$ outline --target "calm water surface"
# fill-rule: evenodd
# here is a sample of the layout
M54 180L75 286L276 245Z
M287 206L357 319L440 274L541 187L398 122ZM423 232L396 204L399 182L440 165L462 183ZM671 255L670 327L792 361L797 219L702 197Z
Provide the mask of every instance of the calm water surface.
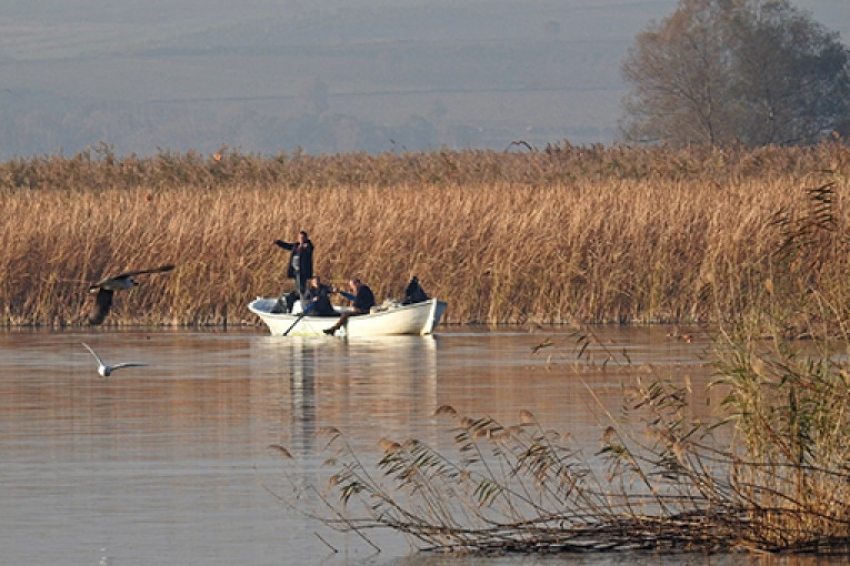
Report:
M383 552L377 553L355 536L339 534L287 508L275 495L290 492L283 471L305 484L325 482L323 442L315 433L323 427L337 426L367 461L377 461L381 436L400 441L412 436L433 444L448 444L450 422L434 418L434 410L445 403L470 416L490 415L512 425L521 409L530 410L541 422L593 443L607 422L604 410L620 407L620 373L609 370L627 355L636 371L651 371L700 386L710 374L705 362L706 339L698 333L691 342L670 338L668 328L598 328L594 345L577 361L576 336L565 330L525 332L446 327L437 337L404 337L377 340L271 337L258 330L230 332L115 331L13 331L0 333L0 552L3 564L125 565L382 564L404 565L605 564L704 564L705 557L599 556L469 558L417 554L405 539L392 533L374 535ZM101 379L81 341L87 342L109 362L136 361L148 366L118 370L110 379ZM295 459L284 461L271 445L287 446ZM711 558L713 564L741 563L742 558ZM547 340L553 345L532 351Z

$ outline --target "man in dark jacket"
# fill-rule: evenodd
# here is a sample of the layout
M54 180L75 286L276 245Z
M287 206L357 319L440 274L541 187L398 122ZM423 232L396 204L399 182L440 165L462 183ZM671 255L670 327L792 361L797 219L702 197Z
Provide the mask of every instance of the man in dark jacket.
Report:
M421 286L417 277L413 276L405 291L405 298L402 304L405 305L413 304L427 301L428 297L424 290Z
M298 241L294 243L288 243L281 240L274 240L276 245L291 252L289 264L287 270L287 278L294 279L295 291L301 296L305 295L307 280L313 277L313 245L306 232L302 230L298 236Z
M322 283L320 277L316 275L308 281L308 287L306 292L303 297L305 312L310 304L314 305L309 310L308 316L337 316L338 313L334 310L329 297L332 290L329 286Z
M350 317L369 313L371 309L375 304L374 294L369 287L361 282L360 279L355 277L350 279L349 284L353 294L340 291L337 291L352 302L353 300L352 309L343 313L338 320L336 324L331 327L324 330L325 334L332 335L341 327L345 324Z

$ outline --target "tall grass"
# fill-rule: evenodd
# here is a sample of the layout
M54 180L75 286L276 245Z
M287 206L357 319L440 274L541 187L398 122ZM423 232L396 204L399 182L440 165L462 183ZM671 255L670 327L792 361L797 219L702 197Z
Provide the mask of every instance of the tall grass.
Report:
M847 233L840 206L845 180L837 166L828 172L829 180L808 190L804 201L780 206L769 224L780 236L759 247L769 271L752 270L751 287L742 286L737 301L718 301L717 324L712 326L716 378L710 386L724 397L718 412L707 418L695 415L690 385L638 368L593 337L592 329L577 337L576 363L590 362L590 347L603 348L607 363L622 378L625 394L623 415L611 415L601 438L601 449L592 453L563 432L543 428L529 412L522 412L517 424L505 425L490 418L461 416L445 405L436 414L452 418L451 441L437 449L414 438L380 440L384 455L374 466L359 459L337 428L326 429L333 456L326 490L315 490L324 510L308 511L332 528L365 536L371 529L386 528L409 535L425 548L469 552L551 552L633 550L722 552L741 549L761 552L850 553L850 410L850 333L846 300L833 278L843 267ZM722 310L731 304L739 307L732 315ZM740 307L755 295L759 298L746 308ZM293 483L295 497L302 493Z
M521 411L517 422L505 424L491 418L460 415L445 404L434 415L450 421L445 437L432 446L415 438L379 440L383 454L375 464L361 459L335 426L320 430L329 452L326 487L305 486L299 472L285 474L292 482L292 492L276 494L283 501L341 532L355 532L368 541L370 532L381 528L404 534L423 549L475 553L543 553L639 550L715 553L746 550L766 553L847 554L850 550L850 412L846 409L850 390L847 334L817 335L812 342L789 339L776 321L754 327L737 321L716 334L716 387L725 395L720 413L700 417L693 412L694 392L685 384L635 366L600 343L590 331L576 336L577 364L590 363L589 347L603 348L610 376L619 376L624 387L624 412L609 417L598 449L576 441L568 432L543 427L529 411ZM771 340L756 336L767 327L776 329ZM292 457L285 447L275 446L287 459Z
M372 286L378 299L400 295L409 276L418 275L428 293L449 301L447 323L704 322L740 315L769 303L772 289L813 287L836 304L850 304L847 261L847 178L850 150L836 140L812 148L692 149L551 146L538 152L440 151L421 153L256 156L226 149L212 156L163 152L153 158L117 157L105 145L72 157L49 156L0 162L0 291L4 324L77 324L89 282L122 270L175 262L175 272L145 278L138 289L118 295L107 324L255 324L244 305L255 296L278 294L292 285L284 279L286 255L270 243L277 238L292 240L301 228L308 231L316 246L316 271L337 284L356 273ZM791 237L816 237L822 245L814 261L774 254ZM827 186L832 226L829 230L814 229L820 204L811 190Z

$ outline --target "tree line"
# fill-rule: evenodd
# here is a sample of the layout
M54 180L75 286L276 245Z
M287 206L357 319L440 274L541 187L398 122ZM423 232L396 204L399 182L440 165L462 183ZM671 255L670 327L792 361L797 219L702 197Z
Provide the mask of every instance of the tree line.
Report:
M680 0L676 10L661 22L653 22L637 37L622 66L622 77L630 88L623 102L623 117L620 124L625 139L637 142L662 142L674 145L742 143L747 146L812 144L835 132L847 139L850 130L850 57L837 32L832 32L786 0Z

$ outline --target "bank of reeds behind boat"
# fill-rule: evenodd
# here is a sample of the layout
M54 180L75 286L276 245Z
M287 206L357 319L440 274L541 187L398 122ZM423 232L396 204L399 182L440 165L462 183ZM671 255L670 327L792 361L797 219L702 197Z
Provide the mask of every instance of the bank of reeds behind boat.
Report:
M613 424L603 435L602 453L585 458L562 433L551 434L526 414L517 426L454 415L458 460L413 440L385 441L385 456L377 465L401 491L389 491L349 449L339 431L329 431L342 450L331 484L346 503L367 495L365 515L331 515L328 524L361 532L387 525L435 546L489 550L652 548L671 549L846 550L848 546L848 374L846 344L848 289L848 148L833 141L812 148L696 149L691 150L559 147L531 153L465 152L264 158L228 152L205 159L195 154L119 159L106 150L71 158L49 157L0 163L0 289L5 324L72 324L89 286L101 276L134 265L177 264L173 272L127 294L108 321L113 324L210 324L252 322L244 306L252 297L279 293L286 260L270 242L307 230L317 247L316 270L332 283L358 273L380 297L399 294L414 273L431 294L450 301L445 322L715 322L723 344L718 353L719 386L728 392L722 418L735 425L730 450L704 436L711 430L682 417L688 394L657 379L635 387L633 409L650 411L642 426ZM814 359L798 356L793 347L804 336L823 349ZM407 506L407 493L422 498ZM487 454L504 466L488 466Z
M330 282L341 283L351 274L361 275L380 299L399 295L412 274L419 277L429 294L449 301L446 323L702 322L741 313L769 301L775 286L811 287L849 304L846 201L848 149L834 141L811 148L719 149L672 150L557 146L534 152L447 151L369 155L261 157L226 151L208 158L192 153L118 159L106 147L70 158L48 157L0 163L0 205L6 218L0 228L0 286L4 324L77 324L85 288L105 274L136 265L176 263L175 272L123 297L108 323L189 325L256 323L244 306L257 295L275 296L292 285L284 279L286 257L270 244L276 238L290 239L305 228L316 245L316 271ZM801 257L779 260L772 252L813 213L812 188L829 187L834 227L810 232L824 244L814 263Z

